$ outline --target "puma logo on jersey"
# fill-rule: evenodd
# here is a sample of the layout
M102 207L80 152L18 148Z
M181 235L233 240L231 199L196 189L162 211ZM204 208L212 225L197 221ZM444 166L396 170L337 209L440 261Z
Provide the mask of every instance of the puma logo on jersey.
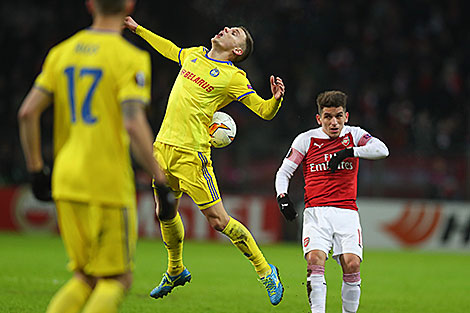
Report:
M313 145L318 147L319 149L325 144L323 143L321 144L315 143Z

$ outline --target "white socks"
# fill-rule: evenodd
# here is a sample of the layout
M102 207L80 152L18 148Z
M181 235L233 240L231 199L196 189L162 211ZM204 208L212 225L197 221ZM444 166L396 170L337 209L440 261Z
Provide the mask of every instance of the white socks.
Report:
M357 312L359 305L359 301L361 292L360 285L361 283L360 272L349 274L343 274L342 293L342 313L353 313Z
M308 265L307 270L307 293L312 313L325 313L327 287L324 274L325 269L324 266L318 265ZM358 309L361 291L360 287L361 283L360 272L349 274L343 274L342 293L341 291L342 299L342 313L356 313Z
M307 270L307 289L308 297L312 313L325 313L327 287L324 275L324 266L318 265L308 265Z

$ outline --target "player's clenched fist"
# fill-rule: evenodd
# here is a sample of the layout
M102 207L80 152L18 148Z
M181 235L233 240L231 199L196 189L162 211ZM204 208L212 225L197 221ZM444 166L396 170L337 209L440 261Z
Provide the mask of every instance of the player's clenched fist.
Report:
M38 200L45 201L52 201L51 190L51 173L49 168L45 166L40 171L34 172L30 174L31 178L32 191L34 195Z
M130 31L135 32L137 27L139 26L132 17L128 16L124 18L124 27L129 29Z
M329 168L331 173L333 173L337 170L340 163L345 159L350 157L354 157L354 152L352 148L348 148L340 151L335 154L331 159L328 164L328 168Z
M292 202L289 198L287 194L280 194L277 198L278 205L281 212L284 216L286 220L291 221L293 221L298 215L294 208L294 206Z

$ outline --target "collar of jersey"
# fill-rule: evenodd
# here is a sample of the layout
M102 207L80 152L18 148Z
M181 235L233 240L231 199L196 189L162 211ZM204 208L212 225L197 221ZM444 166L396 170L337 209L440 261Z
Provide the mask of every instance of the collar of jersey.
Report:
M343 128L339 136L339 137L343 137L347 132L346 127L347 129L347 127L346 123L343 127ZM321 133L326 137L324 138L323 139L327 138L325 139L330 139L330 138L325 132L321 126L317 128L320 129Z
M98 29L93 29L90 27L88 28L84 29L91 32L102 33L117 34L121 34L119 33L121 32L112 30Z
M205 49L205 57L210 60L216 62L230 64L228 65L232 65L234 64L230 61L223 61L210 58L208 55L209 50Z

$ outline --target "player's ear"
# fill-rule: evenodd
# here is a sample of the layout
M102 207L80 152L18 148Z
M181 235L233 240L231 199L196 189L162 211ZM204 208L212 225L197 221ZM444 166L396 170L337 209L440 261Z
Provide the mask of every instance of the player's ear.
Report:
M316 120L319 126L320 125L321 127L321 122L320 115L318 114L316 114Z
M243 49L239 47L235 48L231 51L235 54L235 55L240 56L243 54Z
M345 123L347 123L349 118L349 114L347 111L345 114Z

